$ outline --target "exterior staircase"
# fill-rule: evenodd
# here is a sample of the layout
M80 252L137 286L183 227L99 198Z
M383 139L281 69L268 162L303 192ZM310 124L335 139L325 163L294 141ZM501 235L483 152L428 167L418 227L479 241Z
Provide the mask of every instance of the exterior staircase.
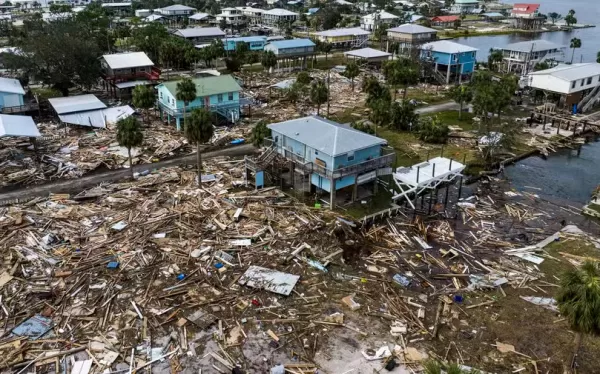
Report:
M592 91L581 100L578 106L579 107L581 112L584 113L591 109L598 100L600 97L600 85L597 85Z

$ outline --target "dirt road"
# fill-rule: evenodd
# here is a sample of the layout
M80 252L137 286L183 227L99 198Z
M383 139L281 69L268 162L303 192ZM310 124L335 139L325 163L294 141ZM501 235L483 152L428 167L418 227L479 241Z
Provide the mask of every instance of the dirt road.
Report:
M45 184L26 187L18 190L5 193L0 193L0 206L13 201L19 200L23 201L38 196L45 196L51 193L71 193L90 188L102 182L112 183L130 177L130 169L119 169L87 176L77 179L61 180ZM149 164L134 165L134 172L140 173L149 170L180 165L193 165L196 161L195 153L168 160ZM239 146L208 152L202 154L203 159L206 159L221 156L240 156L255 153L257 148L250 144L245 144Z

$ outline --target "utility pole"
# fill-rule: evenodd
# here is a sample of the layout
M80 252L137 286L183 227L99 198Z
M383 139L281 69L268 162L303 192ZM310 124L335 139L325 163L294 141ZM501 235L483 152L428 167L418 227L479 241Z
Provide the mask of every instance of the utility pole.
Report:
M330 73L331 69L328 69L327 82L327 116L329 116L330 112Z

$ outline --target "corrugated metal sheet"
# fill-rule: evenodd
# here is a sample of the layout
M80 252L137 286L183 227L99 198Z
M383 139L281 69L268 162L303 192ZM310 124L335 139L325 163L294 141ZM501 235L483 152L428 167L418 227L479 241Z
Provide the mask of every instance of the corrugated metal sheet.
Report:
M20 94L24 95L25 93L23 88L19 81L15 79L0 77L0 92L4 92L11 93Z
M59 116L60 120L65 123L98 128L106 128L107 125L114 124L120 120L128 117L135 112L130 106L119 106L121 107L116 107L99 110L88 111L69 114Z
M33 120L31 116L12 115L8 115L0 114L0 137L6 137L13 136L17 137L21 136L26 137L40 137L41 135L36 125Z
M246 285L253 288L263 289L286 296L290 294L300 277L296 275L285 273L270 269L252 265L246 271L239 280L239 284Z
M203 28L194 28L180 29L175 32L175 34L181 36L185 38L206 37L217 36L224 36L226 35L220 28L216 27L205 27Z
M48 99L50 103L58 115L64 114L87 111L106 108L106 105L99 100L95 95L91 94L68 97L52 98Z
M154 64L144 52L133 52L129 53L121 53L115 54L103 55L103 57L106 62L111 69L118 69L138 67L153 66Z

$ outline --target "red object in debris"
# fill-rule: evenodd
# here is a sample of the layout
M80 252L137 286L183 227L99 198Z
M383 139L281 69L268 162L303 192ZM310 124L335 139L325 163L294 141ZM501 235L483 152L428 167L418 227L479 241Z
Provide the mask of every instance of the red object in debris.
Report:
M254 299L251 301L252 304L256 306L260 306L260 304L258 300Z

